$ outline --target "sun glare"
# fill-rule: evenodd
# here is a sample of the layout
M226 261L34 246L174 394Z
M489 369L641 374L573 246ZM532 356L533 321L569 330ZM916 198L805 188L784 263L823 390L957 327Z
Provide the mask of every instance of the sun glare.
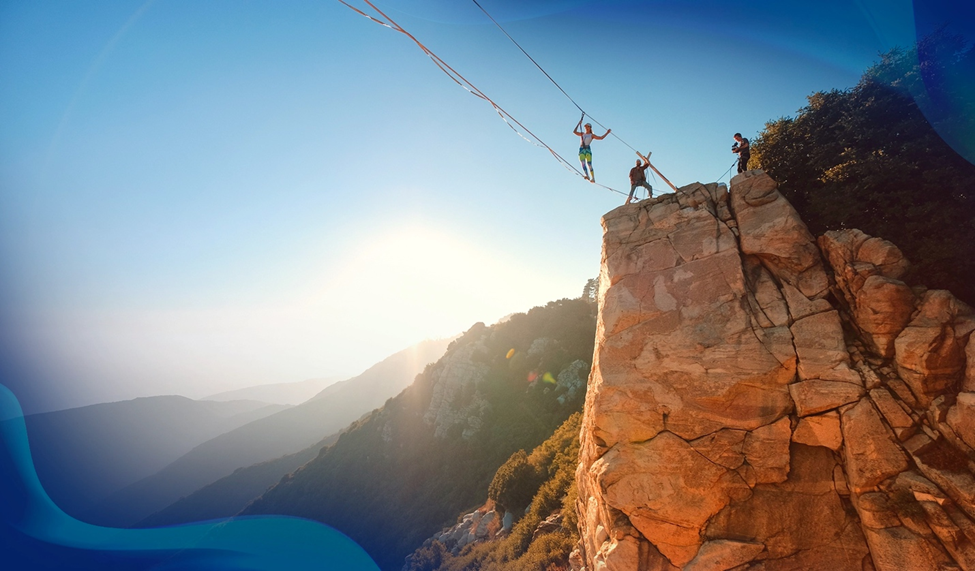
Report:
M349 322L357 321L364 327L382 327L411 333L414 339L452 335L465 330L476 321L492 322L513 311L527 310L526 300L540 296L540 304L558 290L556 280L546 278L543 271L524 268L505 259L501 253L486 251L447 234L417 227L405 227L392 230L363 245L330 280L314 304L327 309L332 319Z

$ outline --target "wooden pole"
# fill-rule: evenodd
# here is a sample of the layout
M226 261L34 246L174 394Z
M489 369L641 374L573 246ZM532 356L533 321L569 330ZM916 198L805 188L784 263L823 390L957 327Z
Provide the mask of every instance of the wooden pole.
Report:
M646 162L653 171L665 182L676 192L678 188L672 183L658 170L652 165L647 157L637 151L636 153L642 160Z

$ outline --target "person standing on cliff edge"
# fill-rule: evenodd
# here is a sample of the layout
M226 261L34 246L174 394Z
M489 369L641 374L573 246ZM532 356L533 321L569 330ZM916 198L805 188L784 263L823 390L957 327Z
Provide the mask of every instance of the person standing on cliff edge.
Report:
M750 147L748 139L742 137L740 133L735 133L734 136L735 142L732 147L732 152L738 154L738 166L737 171L739 174L747 170L747 165L750 158Z
M635 167L630 170L629 175L631 186L630 192L625 204L629 204L633 199L635 190L639 185L647 189L651 198L652 198L652 186L649 185L646 180L646 170L650 165L649 161L644 165L640 159L637 159Z
M602 136L595 135L592 131L592 126L589 122L585 124L585 133L579 130L585 115L583 115L574 130L572 134L579 136L581 140L580 142L579 157L583 172L586 179L595 184L595 178L592 163L592 155L590 145L592 140L603 140L611 131L611 129L607 129L606 133Z

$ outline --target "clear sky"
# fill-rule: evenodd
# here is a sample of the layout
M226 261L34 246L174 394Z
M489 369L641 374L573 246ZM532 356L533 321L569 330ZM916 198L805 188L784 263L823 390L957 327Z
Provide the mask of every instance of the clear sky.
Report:
M250 385L358 373L378 360L425 338L445 337L558 298L578 297L586 280L599 274L602 214L623 203L624 197L588 183L512 132L490 106L455 85L407 37L371 22L334 0L151 0L0 2L0 374L29 412L158 394L204 395ZM905 0L719 1L478 0L585 110L632 146L653 152L653 163L676 185L728 179L734 131L753 138L768 120L795 113L813 91L852 86L880 52L915 40L915 7ZM571 162L576 164L578 110L473 4L463 0L376 0L382 9ZM592 144L598 181L626 192L635 154L613 137ZM929 3L922 21L937 24L946 4Z

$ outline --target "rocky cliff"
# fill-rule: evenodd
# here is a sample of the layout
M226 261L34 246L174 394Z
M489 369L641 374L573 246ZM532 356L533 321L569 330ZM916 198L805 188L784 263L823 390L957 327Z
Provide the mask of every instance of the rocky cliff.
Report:
M816 239L763 171L749 171L732 179L730 192L722 185L689 185L676 193L618 208L606 215L596 342L583 423L578 483L581 544L573 559L575 568L618 570L721 569L878 569L975 569L975 342L968 341L975 324L973 311L946 291L912 287L899 280L909 265L895 245L855 230L832 231Z

